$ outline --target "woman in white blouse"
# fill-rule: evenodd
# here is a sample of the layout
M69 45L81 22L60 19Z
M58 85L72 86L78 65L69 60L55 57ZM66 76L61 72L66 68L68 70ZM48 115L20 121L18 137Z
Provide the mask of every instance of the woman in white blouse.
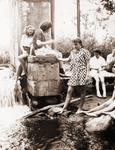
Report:
M28 55L32 55L34 53L33 50L33 40L35 32L35 28L32 26L30 25L25 27L24 34L22 36L20 44L20 47L22 54L18 56L19 62L20 60L20 65L18 69L17 76L17 81L18 79L21 75L22 71L25 76L27 72L27 59Z

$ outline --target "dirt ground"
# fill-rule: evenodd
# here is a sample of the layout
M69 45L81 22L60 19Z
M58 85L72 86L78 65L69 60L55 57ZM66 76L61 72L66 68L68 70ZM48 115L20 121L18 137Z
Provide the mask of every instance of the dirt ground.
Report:
M98 106L105 102L111 98L111 96L107 96L107 98L99 98L95 96L93 96L89 98L86 98L83 108L87 110L89 110L96 107L97 106Z

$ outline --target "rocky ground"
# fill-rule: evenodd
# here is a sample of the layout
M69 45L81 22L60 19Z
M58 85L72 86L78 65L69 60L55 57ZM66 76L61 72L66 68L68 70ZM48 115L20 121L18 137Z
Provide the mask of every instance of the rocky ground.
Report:
M46 111L41 112L27 119L25 119L22 117L31 112L29 108L26 106L19 106L12 108L1 108L2 106L0 107L0 150L114 150L115 148L115 140L114 142L115 136L115 129L109 129L104 133L98 134L94 134L88 133L85 129L85 123L87 119L87 115L76 115L75 113L77 109L77 103L72 103L69 107L67 114L61 115L52 112L52 110ZM95 96L86 99L84 106L84 109L88 110L97 106L108 100L111 95L104 99L102 98L98 98ZM6 84L0 84L5 86L0 89L0 96L2 100L6 99L6 101L11 101L11 97L10 96L11 94L9 89L11 89L12 91L11 84L13 88L12 79L11 82ZM86 93L95 95L94 90L92 92L90 87ZM9 76L7 70L3 73L2 71L3 79L5 79L9 77L4 77L6 74ZM63 83L63 85L62 91L67 90L67 86L63 86L67 83ZM114 90L108 88L107 91L112 91ZM3 97L6 96L6 88L7 90L7 97ZM5 92L1 90L5 88ZM65 91L63 94L65 97ZM75 90L78 91L80 90Z
M75 104L72 104L69 108L68 114L64 115L60 115L49 113L49 116L47 112L42 112L30 118L26 119L24 119L20 117L17 121L13 122L8 125L8 123L5 127L1 122L0 133L0 149L3 150L113 150L115 149L114 140L114 135L106 133L98 134L89 134L85 129L84 123L87 119L87 116L80 115L76 115L75 113L76 109ZM109 97L105 99L100 99L94 96L93 97L86 99L85 106L84 104L84 109L90 109L100 104L109 99ZM26 115L29 112L25 112ZM110 130L109 133L111 132Z

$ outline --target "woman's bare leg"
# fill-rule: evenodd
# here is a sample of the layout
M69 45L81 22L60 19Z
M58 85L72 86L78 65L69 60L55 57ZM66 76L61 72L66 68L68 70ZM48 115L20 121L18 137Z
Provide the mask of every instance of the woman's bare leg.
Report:
M115 84L114 87L113 93L111 99L114 100L115 98Z
M22 66L24 73L25 74L27 74L27 61L26 60L28 56L28 54L23 54L19 56L19 60Z
M17 83L18 78L22 76L21 75L23 70L21 63L18 67L16 77L16 81Z
M81 87L81 99L80 97L81 100L80 101L79 110L81 110L83 106L85 100L86 92L86 86L84 85L82 86Z
M25 75L27 73L26 64L25 60L23 59L19 59L20 62L22 66L24 73Z
M71 99L72 94L73 90L73 87L71 86L69 86L68 89L65 102L61 113L63 113L63 111L67 109L68 106Z
M86 86L84 85L80 87L81 96L80 97L80 104L78 109L76 113L76 114L82 111L82 108L85 100L86 92Z

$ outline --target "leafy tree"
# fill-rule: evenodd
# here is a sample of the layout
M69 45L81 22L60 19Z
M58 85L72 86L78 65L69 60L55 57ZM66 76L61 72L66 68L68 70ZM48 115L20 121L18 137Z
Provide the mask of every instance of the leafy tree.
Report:
M111 14L115 13L115 0L101 0L101 2L104 7L105 8L107 8L105 9L111 13L109 14Z

